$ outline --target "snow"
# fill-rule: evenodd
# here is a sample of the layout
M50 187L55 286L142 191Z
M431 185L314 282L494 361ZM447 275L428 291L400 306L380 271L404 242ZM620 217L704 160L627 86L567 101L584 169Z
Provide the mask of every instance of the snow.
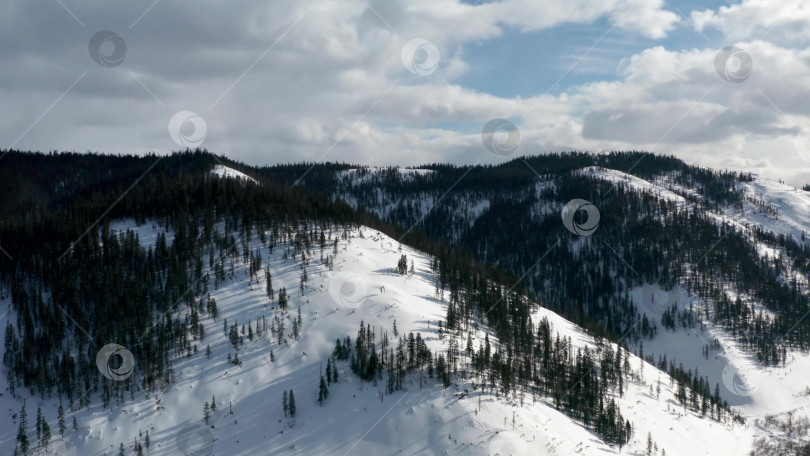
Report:
M156 222L152 222L140 225L130 218L127 219L121 219L110 223L110 231L120 234L124 234L129 230L135 232L137 235L141 246L147 249L150 247L154 248L155 244L160 233L165 234L167 245L171 245L174 239L174 232L167 231Z
M377 167L369 166L367 167L346 169L337 173L339 177L349 178L355 184L361 183L369 180L382 173L392 170L396 171L400 179L405 180L413 179L414 176L426 176L435 172L434 170L417 168L387 167ZM361 175L362 171L366 174Z
M810 225L810 193L792 186L757 176L753 181L740 184L747 196L763 199L779 211L778 218L754 209L751 205L747 205L747 220L754 224L765 227L778 234L791 235L797 242Z
M177 443L188 429L193 446L212 438L213 454L234 456L266 454L312 455L445 454L452 455L553 454L562 455L645 454L647 432L668 455L746 454L751 446L751 426L733 426L703 419L677 406L669 378L648 365L631 356L631 366L646 380L628 384L624 397L616 398L622 412L636 427L632 442L621 451L602 442L594 433L553 408L547 401L526 397L523 407L516 398L498 398L472 390L462 398L466 382L459 378L447 391L432 379L420 390L418 376L411 376L406 390L379 398L385 382L375 385L357 380L344 363L339 363L340 381L330 387L330 397L322 408L315 403L319 374L338 339L349 335L354 339L361 321L373 326L379 336L382 327L390 332L395 319L400 333L420 332L431 350L446 350L447 338L438 340L436 322L445 316L444 302L434 297L435 286L430 271L430 258L398 242L372 229L362 228L363 238L355 230L348 242L341 241L332 272L322 265L315 250L308 270L310 279L304 296L298 296L299 261L282 260L283 247L278 246L271 255L254 235L251 248L259 247L272 273L275 288L286 286L292 298L287 325L288 329L300 305L304 322L301 339L279 346L269 333L239 350L240 367L227 363L227 355L234 352L222 330L223 318L241 325L265 315L270 321L277 311L265 296L263 275L249 283L243 265L236 266L236 277L211 293L220 308L218 321L203 317L206 337L197 354L176 362L176 381L163 391L139 392L121 408L113 403L110 409L102 409L97 396L90 408L68 413L68 424L76 415L81 429L59 438L55 423L58 400L29 397L24 389L17 392L25 396L31 429L38 405L55 430L50 453L68 456L114 454L120 442L130 446L140 431L150 430L152 456L183 454ZM0 400L0 407L8 411L0 415L0 454L12 454L17 425L11 416L20 410L20 401L5 394ZM555 313L541 308L532 316L535 323L546 316L558 332L579 347L596 347L593 338ZM298 417L293 421L282 416L281 391L295 389ZM415 276L396 275L392 270L402 252L415 262ZM217 409L208 428L202 422L202 405L216 395ZM115 226L150 231L151 224L137 227L129 220ZM661 398L649 392L661 379ZM211 345L211 360L205 358L205 344ZM9 307L8 299L1 301L0 311ZM0 317L2 327L13 314ZM476 347L485 333L477 332ZM0 386L6 387L5 371ZM272 348L276 362L269 361ZM232 402L234 414L227 412Z
M673 303L681 310L688 309L691 302L696 310L705 306L704 302L680 287L667 291L653 283L635 289L630 293L637 307L658 325L658 333L654 339L643 341L644 355L653 354L656 363L660 356L666 355L668 360L692 369L697 368L701 376L708 376L711 385L719 384L721 396L746 420L745 431L755 438L767 437L772 432L761 425L767 415L783 415L794 411L796 416L810 417L810 397L807 393L810 373L810 355L797 352L788 352L786 366L763 367L754 360L752 354L742 349L729 334L704 321L704 329L698 324L695 328L668 330L661 326L660 319L663 310ZM717 350L710 350L707 359L702 353L703 347L716 339L720 346Z
M250 181L254 183L258 183L256 180L241 172L232 168L222 165L216 164L210 174L217 176L221 178L232 178L246 181Z

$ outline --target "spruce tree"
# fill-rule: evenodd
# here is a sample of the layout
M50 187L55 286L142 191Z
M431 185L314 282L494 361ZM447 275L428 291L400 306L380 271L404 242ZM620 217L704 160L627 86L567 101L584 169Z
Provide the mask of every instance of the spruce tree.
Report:
M29 442L27 434L27 415L24 401L22 407L20 414L20 419L18 431L17 436L17 442L23 455L27 455L29 448Z
M325 378L321 374L320 378L318 398L318 405L322 405L324 401L328 398L329 393Z
M43 419L41 407L38 407L36 418L36 432L37 440L41 445L42 437L42 424L44 420Z
M283 392L282 405L284 416L287 417L288 415L289 408L288 401L288 394L286 390Z
M63 406L60 402L60 405L58 409L58 427L60 434L60 436L64 437L65 432L66 428L65 415Z
M279 309L283 311L286 311L288 306L288 299L287 295L286 290L283 286L279 291L278 304L279 302Z
M205 402L204 407L204 420L207 425L209 423L210 415L210 406L208 402Z
M269 267L266 271L265 275L266 281L266 292L268 297L271 302L274 300L274 290L272 284L272 275L270 272Z
M291 417L295 417L296 413L296 406L295 402L294 393L292 389L291 389L289 393L289 409L290 415Z
M52 436L51 432L50 427L47 422L48 421L43 420L42 425L42 434L41 445L45 447L46 451L47 451L50 440Z

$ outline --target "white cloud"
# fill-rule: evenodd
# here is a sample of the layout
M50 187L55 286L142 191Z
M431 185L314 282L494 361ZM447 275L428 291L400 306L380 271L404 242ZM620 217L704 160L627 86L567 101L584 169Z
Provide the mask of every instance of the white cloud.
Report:
M810 2L803 0L744 0L740 3L721 7L715 11L711 10L695 11L691 13L691 18L695 28L700 31L710 27L720 30L729 38L733 40L756 40L765 38L786 44L806 44L810 39L807 31L810 26Z
M602 19L622 30L653 39L665 37L680 21L660 0L512 0L472 5L453 0L393 1L324 0L314 3L250 1L232 5L209 0L159 3L130 29L146 6L129 3L110 8L106 1L87 2L72 8L87 26L83 28L57 4L52 11L20 0L13 0L0 21L0 102L15 115L0 117L0 147L9 147L84 70L88 74L16 145L21 148L83 150L126 153L177 149L167 132L167 122L176 111L191 110L204 117L208 127L205 148L256 164L317 159L359 163L412 165L427 162L502 162L481 145L480 129L487 120L498 117L515 119L522 133L518 154L533 154L553 150L652 149L711 166L744 168L765 173L810 177L810 169L789 146L801 126L810 125L810 109L803 101L810 97L810 51L750 38L761 29L776 26L767 36L778 37L788 20L805 17L804 8L778 7L775 14L763 14L760 1L691 14L699 30L711 26L740 39L738 46L751 55L754 65L750 78L738 85L720 79L714 65L717 48L672 50L672 42L650 47L623 60L610 80L565 87L561 93L506 99L458 83L477 63L464 54L467 45L502 36L507 27L529 32L571 23L589 24ZM128 53L122 66L102 69L88 57L87 41L99 29L118 31L128 43ZM441 60L435 72L426 76L413 75L402 66L400 52L405 42L418 36L436 44ZM802 42L797 34L790 43Z

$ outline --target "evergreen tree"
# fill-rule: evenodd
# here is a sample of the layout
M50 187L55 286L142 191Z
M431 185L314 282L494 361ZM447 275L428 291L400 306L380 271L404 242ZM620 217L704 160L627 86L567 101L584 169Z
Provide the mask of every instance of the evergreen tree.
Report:
M41 445L42 435L42 424L44 420L42 414L42 412L41 407L38 407L36 418L36 432L37 440Z
M46 451L47 451L50 441L52 436L49 424L43 420L42 427L42 432L41 445L45 447Z
M287 295L286 288L282 287L279 291L279 295L278 299L279 309L283 311L286 311L288 306L288 299Z
M288 399L288 394L286 390L283 392L282 405L284 416L287 417L288 415L289 410Z
M296 406L295 402L294 393L292 389L291 389L289 393L289 412L291 417L295 417L296 413Z
M271 302L274 300L274 291L272 283L272 274L270 273L269 266L267 270L266 268L265 276L266 282L266 291L268 298Z
M24 401L20 413L20 418L18 431L17 436L17 442L23 455L27 455L29 448L29 442L27 434L27 416L26 409Z
M60 434L63 438L65 433L66 427L65 414L64 409L62 404L60 402L60 405L58 409L58 427Z
M399 260L395 269L398 274L402 275L407 274L408 270L408 262L407 258L405 254L402 254Z
M324 401L328 398L329 393L325 378L321 374L320 378L318 398L317 401L319 405L322 405Z
M207 425L209 422L211 412L209 403L205 401L203 415L204 413L204 420Z

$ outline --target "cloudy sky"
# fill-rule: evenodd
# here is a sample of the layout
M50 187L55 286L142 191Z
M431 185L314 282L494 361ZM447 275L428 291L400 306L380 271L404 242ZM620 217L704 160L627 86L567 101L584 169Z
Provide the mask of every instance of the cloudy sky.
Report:
M712 167L745 170L797 184L810 183L810 2L786 0L697 1L621 0L503 0L499 1L417 0L292 0L264 1L152 0L133 2L82 0L4 0L0 6L0 120L0 148L128 153L165 152L198 145L251 164L303 161L344 161L363 164L496 163L518 156L565 150L651 150ZM505 119L505 129L485 137L494 141L494 154L482 143L482 130L492 119Z

